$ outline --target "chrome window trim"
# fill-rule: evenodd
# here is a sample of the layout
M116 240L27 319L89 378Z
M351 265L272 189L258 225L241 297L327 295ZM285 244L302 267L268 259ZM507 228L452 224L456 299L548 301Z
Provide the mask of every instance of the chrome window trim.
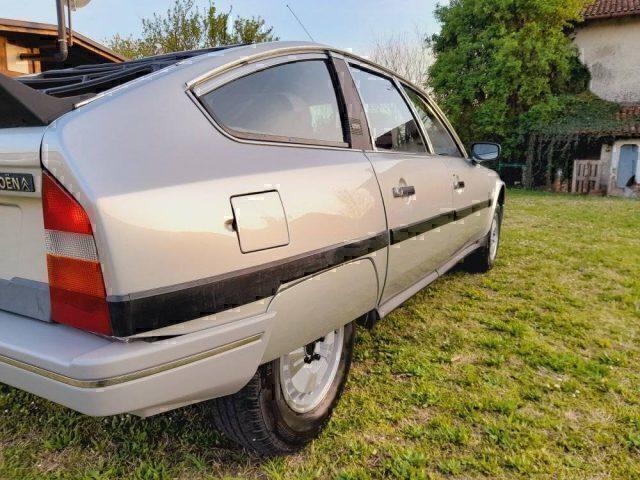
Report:
M228 132L221 126L217 122L204 107L198 98L190 91L185 92L195 105L216 130L230 140L240 143L249 145L278 147L301 148L342 151L358 151L345 144L345 146L331 145L323 145L316 143L296 143L277 141L269 141L237 137Z
M427 151L421 153L417 152L408 152L388 150L381 149L383 150L365 150L364 153L378 153L387 155L401 155L407 157L407 156L424 157L430 157L435 156Z
M323 48L316 45L310 45L306 46L284 47L271 50L244 57L217 67L185 83L185 89L190 90L227 71L231 70L263 60L282 57L316 53L322 53L327 54L328 48Z
M424 89L408 79L385 67L345 50L321 45L300 45L302 46L276 48L269 51L247 56L213 69L185 83L184 87L187 92L191 91L195 87L206 82L216 76L241 66L264 60L291 55L299 55L311 53L323 53L327 55L339 55L349 64L353 63L396 79L409 86L420 94L427 102L441 119L453 137L464 156L469 158L462 142L445 115L436 103L431 99L429 94ZM350 148L305 145L271 142L261 142L242 140L229 137L234 140L244 143L253 143L261 145L273 145L346 150L354 150ZM197 105L200 101L193 95ZM370 124L367 116L367 123ZM206 114L210 121L210 116Z
M203 105L202 97L225 85L237 80L265 70L287 64L308 61L322 61L326 64L327 72L334 82L334 73L330 64L330 59L327 53L306 53L297 55L291 54L267 59L263 61L258 61L243 65L231 70L225 71L191 88L187 93L191 92L200 108L200 110L206 112L208 118L218 130L225 134L229 138L236 141L253 143L263 145L284 145L308 147L318 147L345 150L353 150L348 142L336 142L317 139L311 139L281 136L251 132L244 132L233 129L225 125ZM337 103L340 105L342 92L339 91L340 86L333 83ZM340 109L342 129L344 137L344 125L347 120L343 117L343 113Z
M241 66L232 70L223 72L210 79L195 86L191 89L198 98L199 98L224 85L238 79L278 65L303 61L316 60L328 60L328 55L324 53L308 53L295 55L293 54L267 59L264 61L249 62L247 65Z

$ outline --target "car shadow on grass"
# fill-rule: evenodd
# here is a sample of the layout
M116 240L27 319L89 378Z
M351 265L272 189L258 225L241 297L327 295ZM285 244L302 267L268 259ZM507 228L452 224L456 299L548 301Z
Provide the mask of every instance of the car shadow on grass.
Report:
M248 453L225 438L214 429L209 408L211 402L205 402L144 419L128 414L101 418L89 417L5 385L0 385L0 404L3 413L0 425L0 437L7 440L0 450L0 478L19 478L26 475L25 465L31 465L30 476L35 478L63 472L73 477L110 478L162 478L174 472L200 472L210 475L220 469L226 476L231 472L243 477L261 468L267 460Z

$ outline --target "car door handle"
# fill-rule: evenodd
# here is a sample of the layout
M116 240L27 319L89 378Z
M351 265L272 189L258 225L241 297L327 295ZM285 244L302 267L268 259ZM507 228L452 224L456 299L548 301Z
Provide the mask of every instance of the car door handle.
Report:
M393 190L393 196L396 198L409 197L415 195L416 191L415 187L413 186L402 186L398 187L394 187Z
M454 190L460 190L465 188L465 182L463 181L456 181L458 182L454 182Z

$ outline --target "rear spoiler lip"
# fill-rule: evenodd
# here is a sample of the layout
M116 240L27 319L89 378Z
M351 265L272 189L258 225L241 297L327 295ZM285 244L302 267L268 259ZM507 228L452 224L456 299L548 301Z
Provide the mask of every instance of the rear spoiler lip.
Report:
M33 126L47 126L58 118L74 109L76 104L87 99L86 95L64 98L58 98L43 93L1 73L0 75L0 128L24 127Z

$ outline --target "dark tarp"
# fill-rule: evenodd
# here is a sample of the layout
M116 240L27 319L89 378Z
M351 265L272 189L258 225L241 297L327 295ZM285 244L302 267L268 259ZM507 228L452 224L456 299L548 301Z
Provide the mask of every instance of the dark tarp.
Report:
M58 98L44 94L0 73L0 128L24 127L33 126L45 126L74 108L74 104L82 100L78 97Z

